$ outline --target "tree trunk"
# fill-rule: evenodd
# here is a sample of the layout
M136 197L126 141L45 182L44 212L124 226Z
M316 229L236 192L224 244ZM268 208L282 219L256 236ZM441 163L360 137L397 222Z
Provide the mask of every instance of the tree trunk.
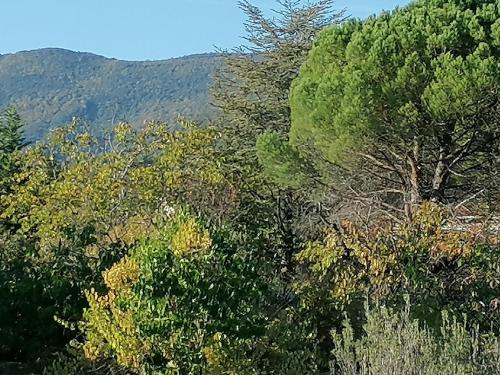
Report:
M414 144L413 148L412 153L408 158L408 163L410 168L409 175L409 193L410 197L409 202L406 202L405 207L405 212L408 221L412 221L415 208L422 200L422 182L420 164L419 166L421 149L420 140L418 136L414 136Z
M444 133L440 139L439 153L432 182L432 190L429 199L436 202L444 202L445 196L445 192L448 182L450 174L450 157L452 150L452 146L453 140L452 135L454 131L454 125L448 125L445 130Z
M430 200L437 202L443 202L446 187L449 175L449 170L447 160L447 156L449 153L446 147L440 147L439 158L438 162L435 169L432 184L432 190Z

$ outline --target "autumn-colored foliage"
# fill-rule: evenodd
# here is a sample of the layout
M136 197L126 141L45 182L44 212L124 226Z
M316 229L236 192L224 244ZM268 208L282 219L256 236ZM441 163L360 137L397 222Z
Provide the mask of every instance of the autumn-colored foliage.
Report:
M422 320L443 309L469 314L489 324L488 317L498 319L498 312L493 308L500 284L500 255L495 233L491 234L484 226L469 227L465 230L454 223L438 205L426 202L417 211L413 223L395 226L387 223L364 230L349 222L344 223L342 233L327 232L323 240L309 243L296 258L308 268L307 277L296 284L296 290L311 299L316 294L321 295L340 309L351 301L366 298L401 305L404 296L409 295L413 304L424 310Z
M354 375L499 374L500 300L500 251L497 192L492 188L498 178L498 95L499 7L493 0L419 0L392 13L333 25L315 36L325 24L338 21L341 13L332 12L332 0L310 2L278 1L282 10L272 19L244 0L240 5L249 17L250 48L228 56L216 93L223 114L213 126L201 126L182 119L175 127L155 120L138 129L121 122L108 133L95 135L78 120L52 132L46 142L23 146L20 117L11 108L0 117L0 373L4 360L25 362L34 372L49 375L111 374L116 375L317 375L323 373Z

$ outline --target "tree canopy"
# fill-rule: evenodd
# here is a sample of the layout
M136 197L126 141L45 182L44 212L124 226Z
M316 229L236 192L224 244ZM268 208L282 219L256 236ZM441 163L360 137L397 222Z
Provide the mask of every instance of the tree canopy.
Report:
M16 158L16 153L19 152L24 145L21 131L22 123L19 115L14 108L10 107L3 112L0 116L0 193L5 194L7 189L8 179L14 175L19 169L18 161Z
M319 36L291 89L290 98L292 125L290 132L290 144L302 155L313 155L317 160L345 167L351 165L354 160L364 159L373 171L383 177L386 188L401 193L403 201L415 203L427 198L445 202L478 192L473 188L480 172L485 176L492 172L498 153L499 142L500 27L498 2L494 1L465 1L419 0L406 7L361 21L355 20L325 29ZM261 140L261 158L268 166L281 163L278 156L270 160L265 155L273 152L272 136L268 135Z

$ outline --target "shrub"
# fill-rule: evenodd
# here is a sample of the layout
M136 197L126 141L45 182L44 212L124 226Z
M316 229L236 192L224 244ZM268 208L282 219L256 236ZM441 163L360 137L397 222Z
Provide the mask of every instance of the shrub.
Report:
M367 311L362 337L356 338L351 324L347 321L341 333L333 333L334 343L332 370L334 374L343 375L447 375L500 374L500 340L491 333L487 335L481 335L477 328L461 322L444 312L440 330L436 335L425 325L411 318L409 304L401 313L385 307L378 307L371 311Z
M440 311L444 309L460 314L467 313L474 322L479 322L486 326L493 322L499 323L497 303L500 270L500 251L495 236L488 236L481 226L461 229L448 218L445 211L436 204L426 203L420 207L412 223L395 227L384 224L364 230L346 222L343 233L331 232L321 241L310 243L298 257L299 261L309 267L307 272L294 286L305 302L317 309L320 303L331 304L333 309L342 310L352 302L362 300L366 297L400 307L404 305L404 295L411 295L415 305L414 312L428 323L439 323Z
M86 294L89 305L81 325L86 338L83 348L86 357L92 361L109 358L133 373L150 374L221 374L225 373L254 374L266 373L295 374L314 373L314 345L308 339L307 325L297 320L287 310L268 305L270 287L266 280L266 265L255 259L250 251L238 248L234 233L226 227L213 227L194 217L180 211L152 233L126 256L102 274L108 293L102 294L90 289Z

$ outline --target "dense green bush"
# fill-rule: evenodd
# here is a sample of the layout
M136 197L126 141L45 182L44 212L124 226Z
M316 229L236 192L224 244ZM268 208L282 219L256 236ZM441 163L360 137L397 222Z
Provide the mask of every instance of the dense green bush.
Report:
M301 335L304 322L288 321L282 317L288 313L267 305L270 286L265 281L266 266L253 257L251 249L238 248L234 235L227 227L214 228L183 212L179 212L131 251L129 256L123 258L103 274L108 291L104 294L89 289L86 294L89 305L81 325L86 338L83 348L88 359L113 358L120 365L135 373L148 374L172 374L223 373L256 374L264 373L291 374L314 373L314 346Z
M31 147L20 154L16 147L6 148L1 160L11 160L16 157L16 169L2 180L9 181L9 188L0 196L0 293L2 298L0 328L0 356L19 360L44 358L56 348L62 348L72 335L54 320L54 316L71 321L79 320L86 302L83 290L93 287L99 289L103 287L101 273L126 254L129 247L146 232L154 219L170 207L185 202L193 205L215 218L221 208L215 195L224 189L214 148L215 134L210 130L197 130L187 123L185 131L172 133L165 124L151 123L139 132L124 124L118 125L110 135L107 145L100 149L96 139L73 123L68 127L54 132L49 142ZM228 202L227 196L220 194L220 201Z

